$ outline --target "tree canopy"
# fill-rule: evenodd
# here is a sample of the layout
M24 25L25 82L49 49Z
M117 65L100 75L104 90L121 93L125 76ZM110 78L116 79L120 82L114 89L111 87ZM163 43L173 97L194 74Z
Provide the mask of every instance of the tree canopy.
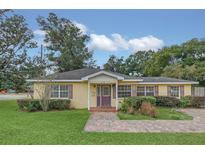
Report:
M36 43L33 39L33 33L28 27L24 17L23 16L14 14L9 11L11 10L1 10L0 13L0 68L1 72L0 77L0 86L4 85L7 86L12 86L6 88L11 88L17 90L17 89L21 89L20 86L25 82L25 78L24 76L25 72L23 73L24 70L22 69L25 62L27 58L27 52L28 50L36 47ZM6 13L11 13L11 15L7 16Z
M124 73L125 71L125 63L123 57L121 57L119 58L114 55L111 55L106 64L104 64L104 68L105 70L109 70L113 72Z
M129 75L146 76L162 76L171 77L190 80L199 81L201 85L205 85L205 39L197 39L195 38L190 40L179 45L173 45L169 47L165 47L155 52L153 51L139 51L135 53L130 55L127 59L119 58L115 56L111 56L108 61L104 66L105 69L118 71L125 74ZM119 68L120 65L120 70Z
M52 63L52 65L57 67L57 71L63 72L64 71L68 71L85 67L93 67L95 62L92 59L92 52L87 49L86 44L87 43L89 39L88 35L84 34L77 26L68 19L59 17L55 14L50 12L47 18L41 17L41 16L37 18L37 22L38 22L41 29L41 30L45 31L45 38L44 40L47 45L47 49L49 50L48 57L48 58Z
M14 14L12 10L0 10L0 89L13 89L17 91L21 91L25 90L26 79L37 77L42 74L45 69L45 61L43 60L37 55L33 57L28 56L28 52L29 50L37 47L37 43L34 40L33 30L29 29L27 24L25 18L21 15Z

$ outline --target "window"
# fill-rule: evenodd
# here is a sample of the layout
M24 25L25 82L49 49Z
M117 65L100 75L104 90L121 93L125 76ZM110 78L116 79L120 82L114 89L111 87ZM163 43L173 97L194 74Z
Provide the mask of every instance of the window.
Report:
M102 86L102 95L105 96L110 96L110 87L108 86Z
M56 85L52 85L51 88L51 98L57 98L59 93L59 89L57 88L60 86Z
M124 97L128 97L131 96L131 85L119 85L118 88L118 97L120 98Z
M145 87L137 87L137 96L145 96Z
M179 97L179 86L171 86L170 89L170 96L177 97Z
M152 86L146 86L146 96L154 96L154 87Z
M138 86L137 89L137 96L154 96L155 94L154 90L155 92L155 90L154 86Z
M68 86L66 85L60 85L60 98L68 98Z
M50 94L51 98L69 98L69 86L67 85L52 85L51 88L51 96Z

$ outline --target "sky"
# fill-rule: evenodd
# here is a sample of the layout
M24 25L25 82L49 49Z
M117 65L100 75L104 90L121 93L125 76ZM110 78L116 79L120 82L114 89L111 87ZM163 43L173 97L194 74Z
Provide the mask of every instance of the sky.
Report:
M106 63L110 55L115 55L119 57L123 56L125 58L134 53L140 50L149 50L149 49L157 51L159 49L163 47L182 43L189 40L193 38L205 38L205 10L15 10L14 9L15 13L23 15L25 17L28 24L29 28L33 30L35 35L35 40L41 44L43 39L44 33L40 30L38 25L36 21L36 17L40 16L47 17L49 12L54 12L60 17L68 18L76 24L83 32L90 36L90 40L87 45L89 49L93 51L93 57L96 61L98 66L101 66ZM29 52L31 56L39 54L39 49L36 49Z

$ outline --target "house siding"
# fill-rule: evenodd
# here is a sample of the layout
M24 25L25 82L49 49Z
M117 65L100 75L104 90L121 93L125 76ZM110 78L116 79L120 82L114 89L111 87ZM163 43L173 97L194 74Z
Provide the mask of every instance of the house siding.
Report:
M34 99L38 99L42 98L44 92L44 88L45 88L44 84L40 83L34 83L33 89L34 93L33 95Z
M192 90L192 85L184 85L184 96L191 96L191 90L192 92L191 88Z
M57 84L69 84L73 85L73 97L71 100L71 106L75 108L87 108L88 92L88 83L86 82L64 82L60 83L50 83L50 85ZM96 88L96 84L91 83L90 88L90 107L96 107L97 105L97 97L96 99L97 93ZM39 99L41 98L43 94L44 88L45 87L43 83L34 83L34 99ZM159 86L158 87L158 95L161 96L167 96L167 87L171 85L169 85L155 84L147 84L143 86ZM185 84L187 85L180 84L180 85L176 85L177 86L183 85L181 86L184 86L184 96L188 96L191 95L191 84ZM133 92L133 88L134 88L140 84L137 83L139 82L127 82L119 81L118 83L119 85L130 84L132 85L132 94ZM114 107L116 106L116 99L114 98L113 97L113 88L111 88L111 106ZM124 99L122 98L117 99L119 100L120 101ZM172 85L172 86L176 86L175 85ZM141 86L142 86L144 85L139 85Z
M159 89L158 94L160 96L167 96L168 95L167 92L168 85L157 85L158 87L158 91Z
M77 83L71 83L67 82L65 83L50 83L50 85L59 84L64 85L66 84L73 85L73 98L71 100L71 107L78 108L87 108L87 98L88 100L87 91L87 84L86 82L80 83L81 82ZM42 97L45 85L46 84L40 83L34 83L34 99L40 99Z

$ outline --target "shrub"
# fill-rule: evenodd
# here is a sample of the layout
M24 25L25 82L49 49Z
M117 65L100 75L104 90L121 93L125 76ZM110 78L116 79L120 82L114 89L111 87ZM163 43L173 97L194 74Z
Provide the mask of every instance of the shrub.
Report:
M140 112L141 114L146 115L152 117L156 117L157 115L157 111L155 106L148 102L143 102L140 108Z
M38 100L30 100L29 106L28 107L28 111L30 111L30 112L42 110L42 108L40 104L40 101Z
M70 100L50 100L49 107L50 110L54 109L55 110L61 110L70 109Z
M156 104L156 98L152 96L138 96L138 98L142 100L143 103L145 101L154 105Z
M124 112L133 113L137 111L138 111L141 106L143 102L148 102L152 104L155 104L156 102L156 98L151 96L137 96L133 97L129 97L125 98L124 99L121 105L121 110Z
M121 101L121 108L120 108L122 112L126 112L124 113L128 112L129 104L128 106L128 102L127 104L124 100L122 103Z
M193 96L185 96L181 98L184 99L185 99L190 101L192 97Z
M156 105L158 106L173 107L178 107L180 103L180 100L179 99L175 97L163 96L156 96Z
M28 104L29 104L29 100L27 99L19 99L18 101L17 99L17 103L20 110L27 110Z
M188 101L183 99L180 99L179 106L179 107L183 108L187 107L188 103Z
M182 97L180 100L180 102L179 106L184 108L185 107L192 105L191 104L191 98L193 97L189 96L184 96L186 97Z
M137 100L132 97L127 97L125 98L124 99L121 103L121 105L120 110L125 113L134 113L134 110L137 110L135 109L139 107L136 107L140 105L138 104L139 102L134 101Z
M124 99L125 103L127 103L129 107L133 108L134 110L138 110L140 107L142 103L142 100L138 97L128 97Z
M17 100L17 104L18 104L20 110L25 111L32 112L36 111L40 111L44 110L42 108L41 100L29 99L20 99L22 100ZM70 109L70 100L50 100L48 101L49 105L49 110L61 110Z
M40 101L39 100L25 99L20 99L22 100L17 100L17 104L18 104L20 110L32 112L35 111L42 110L40 103Z
M192 107L198 107L196 108L205 107L205 97L201 97L195 96L191 98L190 103Z

